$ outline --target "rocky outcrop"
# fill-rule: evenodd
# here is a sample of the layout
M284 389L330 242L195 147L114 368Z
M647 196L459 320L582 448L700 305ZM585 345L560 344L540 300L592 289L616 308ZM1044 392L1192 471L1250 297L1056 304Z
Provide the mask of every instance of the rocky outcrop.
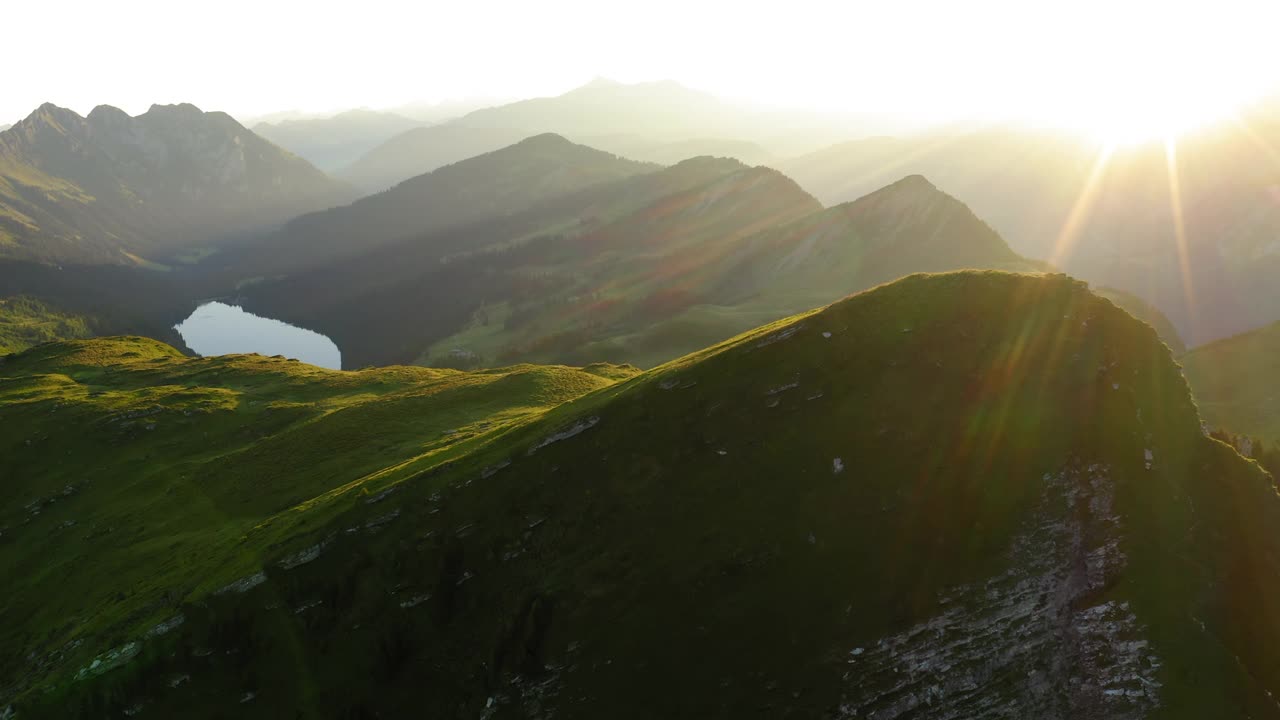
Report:
M1045 476L1038 506L1013 544L1006 572L985 582L954 587L938 599L944 609L932 619L867 646L851 648L846 657L848 687L837 717L889 719L926 716L943 720L984 717L1072 718L1077 717L1143 718L1159 705L1160 682L1156 678L1161 665L1129 603L1104 599L1106 587L1120 578L1127 560L1120 546L1124 530L1122 519L1113 512L1113 488L1107 467L1092 465Z

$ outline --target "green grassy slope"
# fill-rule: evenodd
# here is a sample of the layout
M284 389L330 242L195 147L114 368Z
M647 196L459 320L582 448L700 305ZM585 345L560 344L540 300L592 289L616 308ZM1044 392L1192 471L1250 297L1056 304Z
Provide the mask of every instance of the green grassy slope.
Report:
M287 509L301 486L333 464L388 465L369 439L353 459L303 420L284 433L299 449L273 454L274 475L232 454L206 466L217 478L177 469L163 485L230 526L221 540L181 552L160 551L145 584L81 564L58 566L61 586L80 590L67 598L10 593L4 626L20 628L6 674L34 667L54 691L19 696L21 717L280 717L970 717L1015 711L1025 717L1262 717L1276 714L1268 694L1280 691L1280 615L1269 600L1280 588L1280 504L1269 476L1202 432L1183 377L1155 332L1069 278L968 272L905 279L760 329L501 428L400 473L394 494L377 482ZM147 393L200 393L186 408L231 405L201 447L220 454L229 439L265 427L300 400L319 404L347 392L371 395L371 375L324 373L261 358L180 362L152 343L77 343L23 356L4 408L34 418L79 411L48 396L109 390L73 387L91 378L148 377L179 363L205 390L150 388ZM84 524L57 531L59 524L91 509L84 493L109 491L96 479L6 533L6 554L40 545L54 559L85 551ZM156 415L156 430L99 428L62 416L36 444L131 432L135 454L192 436L180 416ZM101 545L148 537L167 489L118 500ZM85 633L84 612L101 607L82 593L100 593L135 611L116 633ZM59 604L67 626L13 622L15 597ZM427 443L444 428L426 411L379 414L375 439L416 417ZM129 479L139 468L126 453L97 461L98 472ZM62 487L48 452L32 483ZM396 378L470 377L396 368ZM200 569L170 596L168 583L195 566ZM113 370L122 352L138 353L129 371ZM273 413L245 402L251 386ZM78 626L85 644L66 649Z
M1181 358L1184 370L1205 420L1212 426L1240 434L1250 435L1271 443L1280 442L1280 322L1263 328L1195 348Z
M38 344L52 341L90 337L92 333L89 322L83 317L62 312L34 298L17 296L0 299L0 355L17 352Z
M602 366L588 370L525 366L472 374L420 368L390 368L354 373L328 371L279 358L248 356L191 359L152 339L126 337L52 344L6 358L0 366L0 468L6 498L0 508L0 572L11 590L0 604L3 687L30 682L93 656L99 643L134 634L172 614L174 607L244 573L274 535L324 518L335 499L381 491L406 476L486 442L493 433L628 374L624 368Z

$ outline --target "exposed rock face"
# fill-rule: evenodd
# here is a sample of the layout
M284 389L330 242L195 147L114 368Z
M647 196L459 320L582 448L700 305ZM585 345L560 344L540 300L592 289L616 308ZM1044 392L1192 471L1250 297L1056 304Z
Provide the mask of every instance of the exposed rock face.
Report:
M1159 705L1160 682L1155 678L1160 665L1128 603L1104 600L1106 588L1122 574L1127 560L1119 545L1125 530L1120 517L1113 512L1113 487L1107 468L1096 465L1044 476L1040 503L1011 548L1007 572L981 583L955 587L939 599L946 609L930 620L867 647L854 648L848 653L847 692L837 717L888 719L926 715L938 719L1020 717L1055 718L1093 717L1142 718Z

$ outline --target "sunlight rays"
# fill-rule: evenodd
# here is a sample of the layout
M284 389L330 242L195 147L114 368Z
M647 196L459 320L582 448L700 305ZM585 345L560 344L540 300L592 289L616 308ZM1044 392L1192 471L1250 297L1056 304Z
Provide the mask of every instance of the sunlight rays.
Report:
M1100 195L1101 185L1111 159L1116 149L1116 144L1108 144L1102 148L1054 244L1053 250L1048 260L1051 265L1061 268L1064 262L1069 258L1079 239L1079 234L1097 202Z
M1241 131L1268 157L1277 170L1280 170L1280 152L1247 123L1237 114L1234 114L1230 116L1231 123Z
M1170 134L1163 143L1172 235L1187 318L1193 326L1197 325L1197 308L1190 254L1190 246L1183 201L1176 139ZM1068 215L1056 240L1048 262L1061 269L1069 262L1102 193L1102 186L1117 150L1117 144L1108 144L1102 148ZM1104 238L1109 242L1123 242L1125 238ZM1280 163L1280 157L1271 151L1271 155Z
M1171 136L1164 141L1166 166L1169 188L1170 209L1172 217L1175 243L1187 316L1193 328L1199 327L1190 263L1189 250L1180 183L1176 140Z

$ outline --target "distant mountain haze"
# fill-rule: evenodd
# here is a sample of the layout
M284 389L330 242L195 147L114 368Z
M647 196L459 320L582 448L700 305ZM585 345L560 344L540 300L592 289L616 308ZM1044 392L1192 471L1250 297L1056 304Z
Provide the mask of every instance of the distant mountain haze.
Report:
M1010 249L1003 239L961 202L939 190L921 175L909 176L857 200L826 209L797 222L754 236L742 250L736 267L725 270L726 283L719 289L724 298L764 300L784 314L834 300L832 288L843 288L843 295L913 273L968 268L1019 270L1045 270L1047 266L1023 258Z
M468 113L454 122L472 127L508 128L512 127L582 136L616 133L687 138L724 137L767 143L771 150L783 154L798 154L805 147L816 149L825 141L864 135L874 127L865 117L794 111L762 110L726 100L670 80L629 84L598 78L592 82L558 96L524 100Z
M919 176L909 177L853 203L826 209L793 181L775 170L708 156L553 198L514 214L403 240L284 279L245 288L250 307L325 333L339 343L350 366L411 362L461 366L538 362L584 363L622 359L643 366L652 366L777 318L913 272L967 268L1043 270L1047 265L1020 257L966 207Z
M294 272L340 258L356 256L386 243L522 210L539 202L591 186L658 168L573 143L558 135L546 134L527 138L501 150L479 155L407 180L386 191L360 199L352 204L295 218L273 235L267 236L246 249L237 266L252 275Z
M1179 360L1204 418L1212 427L1260 439L1273 448L1280 444L1280 393L1276 390L1280 379L1280 321L1249 332L1210 343L1194 349Z
M256 231L302 213L350 200L353 189L326 176L312 165L257 136L224 113L206 113L191 105L156 106L134 118L110 106L99 106L86 117L48 103L0 135L0 257L62 262L139 264L237 234Z
M377 146L347 166L336 171L336 176L371 193L381 192L411 178L460 161L505 147L534 133L516 129L473 128L449 124L412 129L394 137Z
M961 197L1025 255L1049 260L1075 275L1098 284L1123 289L1161 308L1191 346L1262 325L1280 317L1280 284L1273 281L1280 269L1280 206L1275 199L1280 183L1280 167L1266 148L1280 145L1280 113L1259 113L1244 119L1245 127L1227 126L1178 138L1172 156L1164 145L1121 146L1106 154L1100 146L1048 134L995 130L958 135L940 134L907 139L875 138L848 143L779 163L779 167L826 203L854 198L902 173L925 173L947 191ZM1170 166L1177 168L1176 183L1170 181Z
M779 160L777 156L755 142L710 137L665 139L658 137L629 134L570 137L577 142L633 159L665 165L672 165L689 158L704 156L726 157L735 159L749 165L774 165Z
M513 101L514 97L475 97L443 100L435 102L413 102L385 109L386 111L427 123L436 124L452 120L479 109L505 104Z
M629 84L599 79L558 96L530 99L477 110L436 127L411 130L387 142L336 174L373 192L471 154L497 149L527 135L550 132L634 159L668 164L703 154L735 157L750 164L764 164L778 156L793 155L868 132L866 118L797 112L765 111L741 106L669 81Z
M320 264L289 277L244 287L245 300L257 311L325 332L344 348L344 360L350 367L413 361L427 346L466 325L477 305L522 292L537 298L554 274L554 268L525 277L517 273L492 273L490 264L559 263L563 260L547 248L563 239L573 238L637 211L662 198L746 169L742 164L728 159L694 158L668 168L644 167L644 171L541 201L524 209L497 214L475 222L403 238L378 248ZM489 172L502 172L500 163L476 168L475 181L484 188ZM405 312L421 313L413 322L404 322Z
M326 118L285 119L274 123L260 122L251 127L256 134L307 160L322 170L330 172L346 166L386 140L405 131L429 123L392 113L363 110L351 110Z

